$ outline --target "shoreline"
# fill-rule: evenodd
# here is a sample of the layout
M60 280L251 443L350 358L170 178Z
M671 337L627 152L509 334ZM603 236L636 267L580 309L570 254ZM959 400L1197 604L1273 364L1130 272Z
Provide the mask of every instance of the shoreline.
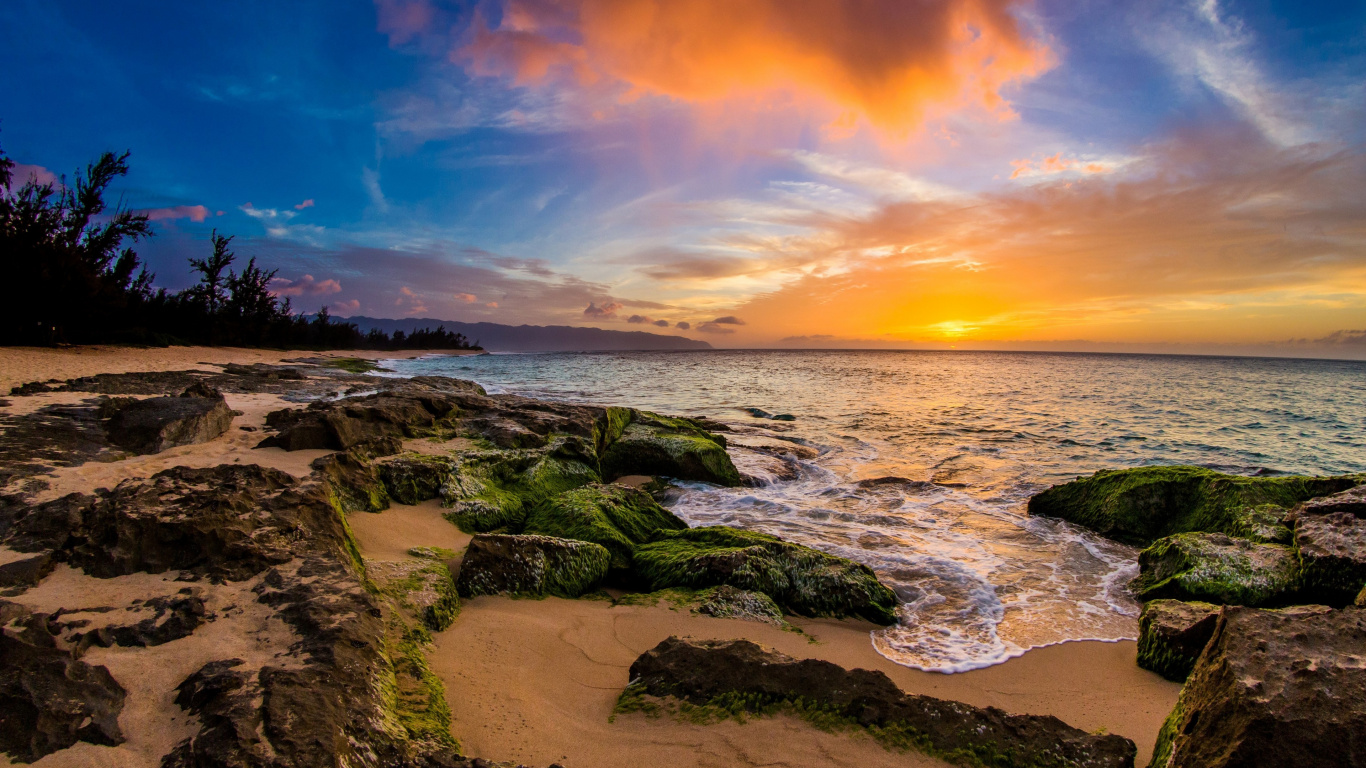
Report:
M626 605L605 600L490 596L467 599L451 626L433 633L426 663L444 686L444 699L453 714L452 732L470 756L577 767L653 765L945 765L922 754L891 752L862 733L825 732L786 715L701 725L672 717L610 716L633 659L670 635L752 639L797 658L822 658L844 667L883 671L904 691L1030 714L1053 715L1084 731L1114 733L1134 739L1143 765L1181 686L1136 667L1134 641L1067 641L1032 649L985 668L951 674L921 671L896 664L877 653L869 633L877 626L861 620L786 618L799 633L759 622L707 617L666 604ZM311 463L333 451L254 447L267 429L266 414L275 408L298 407L277 393L225 393L228 406L242 412L226 436L149 455L111 457L56 467L42 476L47 487L33 496L35 502L151 475L168 468L258 464L279 469L301 480L316 476ZM157 349L102 347L58 350L0 349L1 386L120 372L193 370L218 372L217 364L275 363L300 356L400 359L452 351L271 351L194 347ZM344 515L367 569L412 563L411 547L425 546L460 552L471 538L448 522L438 499L414 505L395 504L381 512L352 511ZM91 764L152 765L168 737L158 734L167 722L179 722L176 733L192 733L171 700L175 691L156 691L131 685L126 747L102 747L84 743L53 753L35 764L46 766ZM74 592L57 596L39 585L27 602L36 611L130 599L147 582L163 583L144 574L104 579L78 578L63 564L58 572ZM212 634L197 634L152 648L107 648L91 657L116 669L138 669L168 653L179 676L192 666L183 654L214 658L204 639L230 631L231 623L211 621ZM94 394L70 392L32 395L1 401L0 416L14 416L43 403L67 405L93 400ZM262 635L259 657L285 653L291 639ZM424 438L404 440L404 450L424 452L441 448ZM239 599L226 593L210 605L228 606ZM26 604L25 592L9 599ZM266 614L246 618L265 623Z

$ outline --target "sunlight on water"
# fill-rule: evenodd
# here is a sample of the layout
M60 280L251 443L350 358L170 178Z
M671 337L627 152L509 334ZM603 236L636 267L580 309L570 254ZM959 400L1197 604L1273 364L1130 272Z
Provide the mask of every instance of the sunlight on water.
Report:
M877 651L899 664L949 673L991 665L1035 647L1071 640L1133 638L1138 607L1123 587L1136 573L1135 551L1059 521L1024 516L1027 499L1046 486L1105 468L1190 462L1236 473L1340 473L1366 470L1366 363L1060 354L869 352L703 352L495 355L388 362L403 375L438 374L473 379L492 391L571 401L624 405L715 419L734 426L733 442L805 445L807 458L788 457L797 479L732 490L688 483L672 509L692 525L723 524L760 530L867 563L902 599L900 624L872 634ZM764 457L737 448L737 465L755 477L765 478ZM796 415L792 423L753 418L745 407Z

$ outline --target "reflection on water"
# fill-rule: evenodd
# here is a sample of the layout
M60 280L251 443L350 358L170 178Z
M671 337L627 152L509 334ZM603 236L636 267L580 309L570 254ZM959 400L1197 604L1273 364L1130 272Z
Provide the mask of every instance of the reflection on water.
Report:
M1085 638L1112 639L1135 636L1137 606L1123 588L1135 572L1134 551L1057 521L1023 516L1027 498L1047 486L1104 468L1191 462L1237 473L1338 473L1366 471L1366 363L1112 355L915 352L710 351L476 356L389 362L403 374L441 374L476 380L491 390L562 400L627 405L724 421L740 431L734 442L806 446L786 459L797 478L754 488L724 489L689 483L673 510L693 524L725 524L761 530L867 563L903 600L900 625L873 633L878 652L899 663L929 670L956 671L986 666L1040 645ZM766 457L737 449L742 470L763 478ZM797 415L796 422L777 422L749 416L746 406ZM886 476L910 482L858 483Z

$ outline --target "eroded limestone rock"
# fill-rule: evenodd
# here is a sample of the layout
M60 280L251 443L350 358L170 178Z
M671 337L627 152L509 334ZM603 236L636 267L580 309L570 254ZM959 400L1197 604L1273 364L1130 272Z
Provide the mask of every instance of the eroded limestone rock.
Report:
M1137 652L1137 665L1158 673L1170 680L1180 682L1186 679L1213 632L1218 619L1219 607L1209 603L1159 599L1144 604L1139 620L1139 636Z
M459 594L463 597L494 594L550 595L571 598L593 591L607 574L611 557L609 552L599 544L544 536L482 534L474 537L463 558L457 583Z
M1189 601L1205 601L1220 604L1261 606L1287 602L1293 595L1298 585L1298 563L1292 550L1284 545L1262 544L1221 534L1185 533L1161 539L1139 555L1140 574L1129 586L1141 600L1170 599Z

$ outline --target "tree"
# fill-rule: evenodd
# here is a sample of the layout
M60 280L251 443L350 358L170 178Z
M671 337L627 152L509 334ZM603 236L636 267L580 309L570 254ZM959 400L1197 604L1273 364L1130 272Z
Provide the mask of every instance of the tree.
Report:
M189 258L191 269L201 275L199 284L187 290L188 298L203 302L209 314L217 315L227 297L223 272L235 261L235 255L228 247L233 237L219 235L215 228L211 234L212 254L206 259Z

